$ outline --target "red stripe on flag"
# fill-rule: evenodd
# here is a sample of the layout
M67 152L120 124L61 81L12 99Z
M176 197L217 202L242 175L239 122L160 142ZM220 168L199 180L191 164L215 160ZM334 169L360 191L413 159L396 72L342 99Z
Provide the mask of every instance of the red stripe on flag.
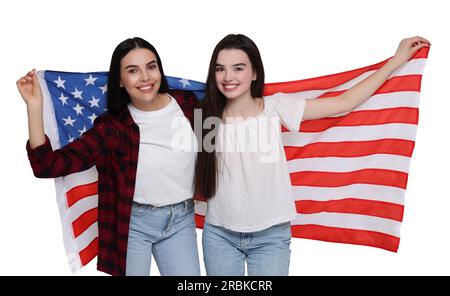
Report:
M205 217L203 215L195 214L195 219L196 227L199 228L203 228L205 220Z
M407 75L401 76L394 77L385 82L374 94L380 94L396 92L405 91L414 91L418 92L421 88L421 81L422 75Z
M356 184L371 184L397 187L406 189L408 174L403 172L384 169L364 169L350 172L320 172L314 171L296 172L290 173L291 181L292 185L297 186L335 187Z
M94 223L97 221L98 213L98 208L94 208L87 211L86 211L75 220L72 222L72 226L75 238L76 237L77 237L82 233Z
M281 131L284 132L290 132L290 130L283 125L281 125Z
M311 239L331 242L352 244L361 245L365 245L373 247L380 248L397 253L400 239L394 236L378 232L361 230L330 227L315 225L292 225L292 233L293 237Z
M428 52L429 54L430 47L425 47L421 49L415 53L412 57L412 59L427 58L428 56Z
M287 160L315 157L358 157L376 154L390 154L411 157L415 143L414 141L399 139L379 139L381 140L363 141L351 141L318 143L314 143L301 147L286 146L285 151Z
M349 71L308 79L284 82L269 83L264 85L264 96L270 95L278 92L291 93L309 90L322 89L329 89L349 81L368 71L376 70L382 67L389 59L376 64ZM421 48L413 57L413 59L425 58L428 56L429 48Z
M379 94L383 94L390 93L406 91L412 91L419 92L421 88L421 81L422 75L406 75L394 77L386 81L372 96ZM342 90L338 91L333 91L327 92L316 98L319 99L333 97L340 95L346 92L348 90Z
M403 218L404 206L399 204L379 201L368 200L352 198L347 198L339 200L320 201L304 200L295 201L296 204L297 212L303 214L310 214L322 212L345 213L359 214L380 217L401 222Z
M324 119L308 120L301 123L300 132L321 132L335 126L351 126L374 125L394 123L417 124L418 122L418 108L400 107L398 108L393 108L377 110L372 110L354 111L344 116L323 118Z
M66 193L67 203L68 201L68 207L70 207L78 201L86 197L94 195L98 193L98 182L94 182L89 184L85 184L78 186L74 187Z
M358 69L353 70L340 73L334 74L313 78L308 79L284 82L269 83L264 85L264 96L270 95L279 92L288 93L292 93L310 90L325 89L329 89L347 82L352 79L357 77L368 71L376 70L382 67L387 61L384 61L379 63L369 66Z
M87 265L96 255L97 257L98 249L98 237L96 237L88 246L79 252L80 259L83 266Z

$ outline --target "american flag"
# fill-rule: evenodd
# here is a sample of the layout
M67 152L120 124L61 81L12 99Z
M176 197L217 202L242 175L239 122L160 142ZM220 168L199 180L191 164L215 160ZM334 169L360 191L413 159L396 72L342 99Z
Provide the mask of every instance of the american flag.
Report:
M410 159L414 148L418 119L419 98L422 74L430 48L423 48L415 54L413 58L392 74L388 81L380 87L374 95L351 112L317 120L303 121L299 132L291 132L283 128L283 139L298 216L291 224L293 237L370 246L396 252L398 248ZM105 111L107 72L75 73L51 71L39 71L38 76L44 95L44 127L54 149L60 148L77 138L90 128L95 118ZM71 269L75 272L91 261L97 255L97 173L94 167L86 171L55 179L56 195L60 213L65 247ZM318 99L338 95L362 80L381 67L386 61L377 64L341 73L297 81L265 84L265 96L278 92L293 93L306 99ZM175 90L193 91L200 100L203 96L204 83L173 77L167 77L169 88ZM196 221L199 228L203 226L206 202L196 201Z

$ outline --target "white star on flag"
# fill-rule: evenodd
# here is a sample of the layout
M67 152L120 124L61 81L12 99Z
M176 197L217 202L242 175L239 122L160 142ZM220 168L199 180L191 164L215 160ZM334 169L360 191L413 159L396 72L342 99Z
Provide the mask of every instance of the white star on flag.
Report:
M183 88L186 88L186 86L191 86L191 85L188 79L183 78L183 79L178 80L183 86Z
M86 82L86 86L90 85L90 84L94 85L94 82L99 78L94 78L91 73L88 78L84 79Z
M79 91L75 86L75 90L74 92L70 92L73 94L74 98L78 98L82 100L82 95L81 97L82 91Z
M65 122L64 125L71 125L73 128L73 124L76 120L70 118L72 117L68 116L67 118L63 118L64 122Z
M76 107L74 107L72 108L76 111L77 115L83 115L82 110L82 109L86 108L81 106L77 103Z
M84 134L82 133L85 133L87 131L86 126L85 127L84 125L82 130L77 130L80 134L80 136Z
M97 99L93 96L92 95L92 99L93 100L89 101L90 105L91 108L95 106L98 107L99 107L98 103L100 100L101 99Z
M105 86L99 87L102 91L102 95L106 93L107 91L107 84L103 85Z
M57 98L62 102L63 107L64 105L68 105L67 101L68 97L64 96L64 95L62 92L60 97Z
M97 117L98 116L94 113L90 116L87 117L91 120L91 124L93 124L93 123Z
M66 82L65 80L61 80L61 78L59 75L57 80L54 80L54 81L57 85L58 88L60 88L60 87L64 89L65 89L64 83Z

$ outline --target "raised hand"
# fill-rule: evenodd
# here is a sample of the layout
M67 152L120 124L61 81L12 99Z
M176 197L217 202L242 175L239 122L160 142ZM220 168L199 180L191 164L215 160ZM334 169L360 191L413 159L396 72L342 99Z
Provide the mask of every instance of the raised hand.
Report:
M342 94L334 97L321 99L322 100L306 100L305 108L303 116L303 120L316 119L351 111L375 93L397 68L409 60L417 50L431 45L429 41L421 37L413 37L404 39L401 41L393 58L392 58L374 73L349 89Z
M392 57L392 61L398 63L396 64L400 65L408 61L413 55L416 51L424 47L428 47L432 44L426 39L422 37L416 36L415 37L407 38L403 39L399 44L396 52L393 58Z
M42 92L37 78L35 68L34 70L29 71L26 75L17 80L16 84L21 95L28 107L41 107L43 100Z
M28 121L29 137L29 142L32 149L41 145L45 142L44 126L43 121L43 97L41 89L37 78L35 68L24 76L17 80L16 84L21 95L23 99L27 105Z

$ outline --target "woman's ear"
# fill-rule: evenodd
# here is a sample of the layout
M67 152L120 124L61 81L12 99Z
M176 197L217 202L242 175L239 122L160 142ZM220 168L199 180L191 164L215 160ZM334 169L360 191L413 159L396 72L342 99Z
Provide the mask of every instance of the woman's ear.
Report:
M256 81L257 77L257 75L255 71L253 72L252 81Z

